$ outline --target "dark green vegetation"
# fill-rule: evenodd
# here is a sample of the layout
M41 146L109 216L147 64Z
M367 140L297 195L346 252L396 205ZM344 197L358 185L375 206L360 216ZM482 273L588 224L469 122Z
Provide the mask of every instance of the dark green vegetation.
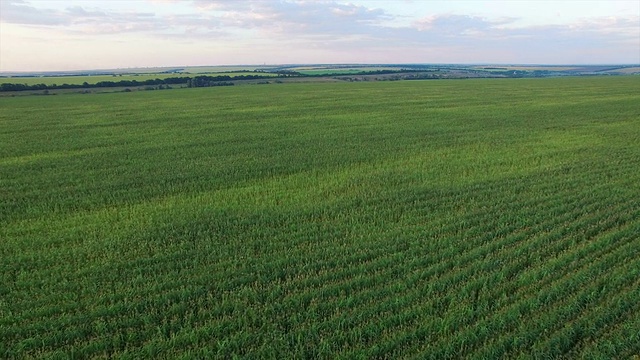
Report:
M174 91L7 98L0 99L0 358L47 357L69 358L106 357L391 358L483 358L516 357L629 358L640 351L640 77L388 82L229 87Z
M274 67L260 66L252 69L220 66L214 67L163 68L147 69L118 70L107 73L103 71L85 72L78 72L74 75L57 73L5 74L10 76L0 76L0 95L13 94L32 91L30 94L49 95L64 93L72 89L83 89L83 93L91 92L87 89L115 89L120 92L125 88L137 88L143 90L161 90L176 87L205 87L235 85L236 83L269 84L271 79L280 84L283 79L296 78L304 78L308 81L324 82L328 79L339 81L371 81L482 78L533 78L567 76L602 75L627 75L640 74L640 67L631 65L593 66L477 66L452 65L442 64L433 65L427 64L347 65L289 65ZM264 80L257 83L250 80Z
M188 87L205 87L235 85L230 80L247 80L266 79L278 76L285 76L280 74L269 74L257 73L231 74L219 74L212 76L207 75L185 76L170 76L166 75L162 78L151 78L148 76L142 76L139 81L136 76L126 76L124 80L120 77L112 77L108 80L103 80L91 83L86 80L94 81L105 77L103 76L78 76L77 79L72 79L71 84L65 83L60 85L55 82L60 79L54 77L32 78L6 78L19 81L29 80L32 84L24 83L0 83L0 92L10 92L36 90L80 89L95 88L131 87L160 85L163 89L164 86L181 85L185 85ZM43 83L36 83L40 79ZM85 80L82 84L80 80Z
M276 69L283 69L295 71L307 75L344 75L355 74L362 75L368 73L383 73L400 72L404 73L413 71L422 72L431 72L435 75L451 77L536 77L559 76L602 75L640 74L640 68L636 65L611 65L607 66L599 65L478 65L444 64L393 64L379 65L331 64L327 65L317 64L319 65L285 66Z
M0 78L0 83L15 83L29 85L27 86L43 84L48 86L65 84L72 85L82 85L83 83L94 84L105 82L135 81L140 82L162 80L172 78L192 78L203 75L212 77L217 76L227 76L231 78L242 76L252 76L259 75L262 77L273 77L278 75L275 73L259 72L241 71L236 72L226 72L203 74L177 73L122 74L104 75L70 76L44 76L22 77L10 77Z

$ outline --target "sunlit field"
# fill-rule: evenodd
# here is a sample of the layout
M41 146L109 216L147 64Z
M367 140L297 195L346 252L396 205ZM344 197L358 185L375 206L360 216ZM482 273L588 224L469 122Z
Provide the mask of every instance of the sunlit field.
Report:
M639 76L536 79L495 79L241 86L83 95L0 97L0 358L215 358L531 358L627 359L640 354L640 89Z

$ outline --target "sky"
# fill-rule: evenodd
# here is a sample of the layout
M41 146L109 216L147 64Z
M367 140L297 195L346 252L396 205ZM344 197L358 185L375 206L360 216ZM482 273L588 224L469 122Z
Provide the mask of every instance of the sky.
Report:
M73 70L224 65L351 63L554 64L640 64L640 0L581 1L577 0L446 1L432 0L361 1L315 0L52 0L0 0L0 72L17 71L58 71Z

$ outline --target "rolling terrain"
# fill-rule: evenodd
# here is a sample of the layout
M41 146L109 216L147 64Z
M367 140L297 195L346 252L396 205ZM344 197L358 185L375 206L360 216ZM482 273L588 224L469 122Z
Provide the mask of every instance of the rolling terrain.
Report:
M78 358L101 357L130 358L463 358L630 358L640 352L640 87L638 76L531 79L479 79L428 81L288 84L83 95L0 97L0 358Z

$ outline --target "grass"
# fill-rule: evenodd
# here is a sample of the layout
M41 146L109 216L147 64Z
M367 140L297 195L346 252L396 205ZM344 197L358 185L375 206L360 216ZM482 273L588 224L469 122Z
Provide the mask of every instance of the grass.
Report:
M538 357L627 358L640 353L640 260L640 171L640 101L638 77L348 83L190 89L163 92L0 98L0 357L85 357L410 358L462 358Z

